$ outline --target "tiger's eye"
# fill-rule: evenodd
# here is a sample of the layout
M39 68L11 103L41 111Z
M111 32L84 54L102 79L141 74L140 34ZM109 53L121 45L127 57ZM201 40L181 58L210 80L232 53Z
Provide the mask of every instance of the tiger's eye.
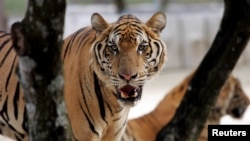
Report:
M118 47L116 45L112 45L110 46L109 47L109 48L112 52L116 54L117 53L119 52Z
M113 51L117 51L118 49L116 45L112 45L111 48Z
M140 52L145 50L146 49L146 45L139 45L138 50Z

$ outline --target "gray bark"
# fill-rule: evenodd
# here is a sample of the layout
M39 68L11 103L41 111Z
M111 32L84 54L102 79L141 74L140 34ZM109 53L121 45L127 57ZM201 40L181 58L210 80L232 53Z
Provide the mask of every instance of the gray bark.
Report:
M18 55L19 62L17 71L19 79L24 91L24 96L26 104L30 141L58 141L71 140L71 132L64 101L63 91L64 77L63 79L62 63L60 55L62 43L65 10L66 4L65 0L29 0L26 14L22 21L13 24L11 29L13 45Z
M245 48L250 36L250 1L246 0L237 1L233 0L225 0L225 9L222 21L221 22L220 28L212 45L210 49L202 61L189 85L188 90L185 95L176 113L170 123L164 127L162 129L158 134L156 140L159 141L196 141L202 129L210 111L216 100L218 95L221 88L232 71L239 58L241 54Z

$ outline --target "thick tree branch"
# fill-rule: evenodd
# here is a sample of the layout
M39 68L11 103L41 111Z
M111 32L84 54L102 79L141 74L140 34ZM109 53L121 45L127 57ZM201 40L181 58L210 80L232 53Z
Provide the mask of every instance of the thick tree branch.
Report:
M60 56L62 42L64 23L65 8L66 4L65 0L29 0L29 1L25 17L19 24L19 22L12 25L12 35L13 45L18 55L19 59L18 70L19 80L24 90L24 96L26 104L26 108L28 115L28 122L30 141L56 141L71 140L71 133L64 102L63 89L64 80L62 70L62 62Z
M225 0L225 9L222 21L220 27L215 39L209 51L201 63L196 72L193 78L189 84L189 87L182 102L175 115L169 124L164 127L159 133L156 140L159 141L195 141L199 135L201 131L208 116L210 110L212 106L215 102L217 98L219 92L229 75L233 69L245 47L249 39L250 33L250 1L246 0L237 1L233 0Z

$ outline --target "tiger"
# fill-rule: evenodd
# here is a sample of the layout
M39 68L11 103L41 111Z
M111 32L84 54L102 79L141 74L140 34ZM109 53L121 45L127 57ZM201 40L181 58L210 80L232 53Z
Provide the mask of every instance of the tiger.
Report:
M161 38L160 35L166 24L166 14L161 12L156 12L145 22L139 20L136 16L129 14L120 16L115 22L109 23L98 13L93 13L91 17L91 25L82 28L68 36L63 41L61 56L63 63L64 85L64 97L67 111L72 131L72 140L79 141L120 141L126 126L130 109L136 105L140 100L142 96L143 87L147 81L157 76L164 67L167 60L167 47L165 43ZM0 83L0 133L19 141L28 141L28 130L25 105L23 98L23 91L15 75L15 69L18 64L18 58L13 48L10 34L1 32L0 39L0 74L1 78Z
M0 134L14 139L18 141L22 141L20 140L26 141L28 140L27 131L28 131L27 124L25 105L25 103L23 99L23 92L19 82L16 76L16 67L18 63L18 58L13 48L12 43L11 36L10 34L3 31L0 31L0 77L1 75L0 82Z
M194 75L192 73L189 75L169 92L165 94L165 96L156 107L156 108L149 113L137 118L129 120L126 128L125 133L122 137L122 141L151 141L155 140L158 133L164 126L168 124L174 115L176 110L178 107L188 87L188 84ZM250 101L243 89L240 81L235 76L231 75L230 76L222 88L220 92L216 102L210 113L208 118L198 139L198 141L207 141L208 137L207 138L208 132L207 127L208 125L219 124L221 119L224 115L229 115L234 118L240 119L244 114L250 103Z

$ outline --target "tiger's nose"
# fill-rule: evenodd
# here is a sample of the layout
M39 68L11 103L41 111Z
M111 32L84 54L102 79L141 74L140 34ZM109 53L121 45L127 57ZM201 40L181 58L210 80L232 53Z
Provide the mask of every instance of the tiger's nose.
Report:
M234 117L239 118L244 114L245 109L241 108L236 108L232 110L232 113Z
M128 80L135 79L137 77L137 73L131 74L129 74L119 73L119 76L120 78L128 81Z

